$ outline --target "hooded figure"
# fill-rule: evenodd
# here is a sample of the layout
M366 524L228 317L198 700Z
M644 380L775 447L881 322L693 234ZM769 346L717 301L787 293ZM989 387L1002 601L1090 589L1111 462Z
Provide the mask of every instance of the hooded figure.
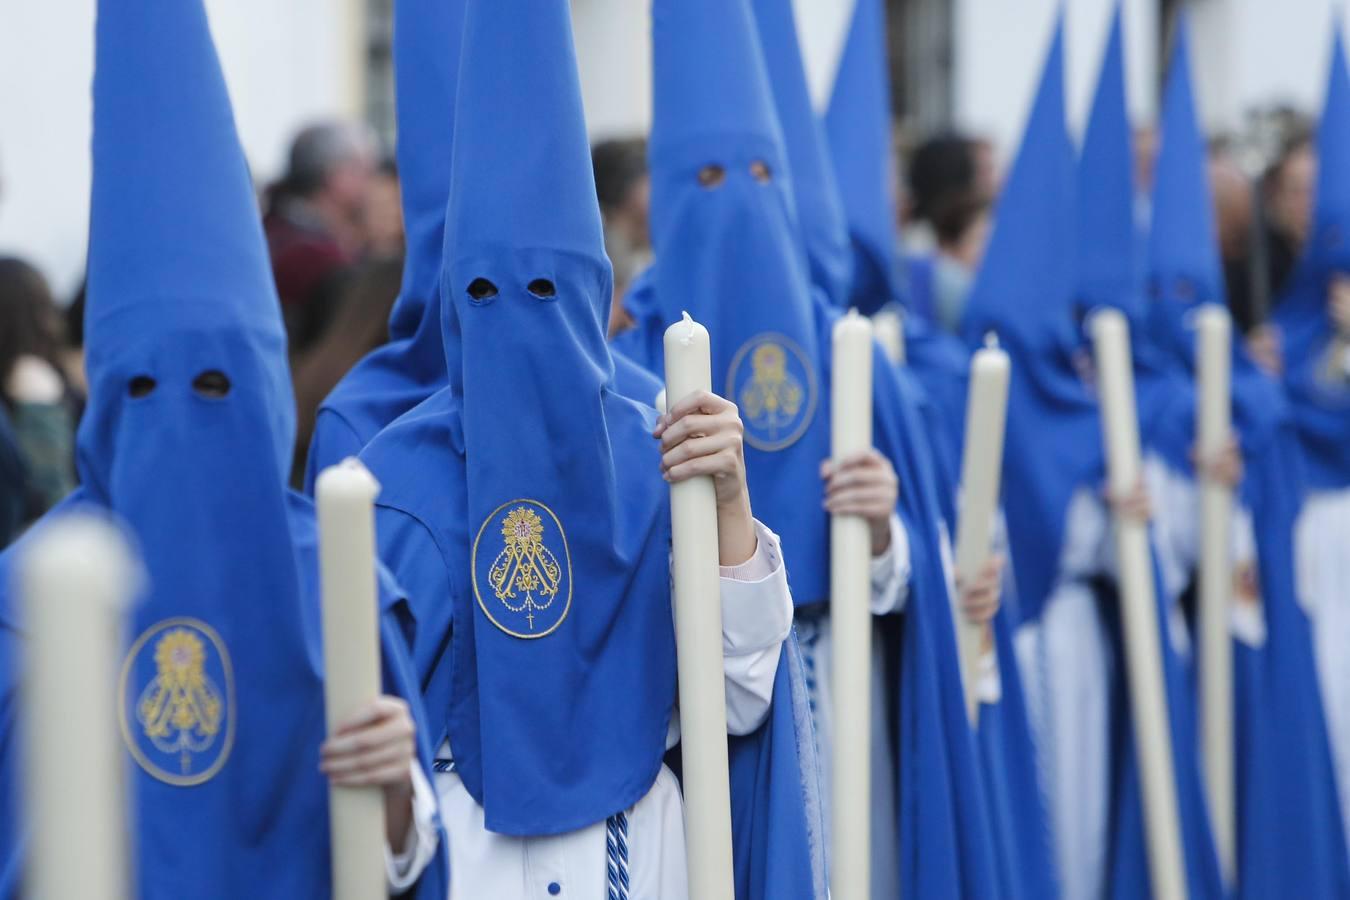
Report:
M373 351L357 364L328 396L318 411L305 474L305 492L312 494L315 476L324 468L359 452L380 430L446 385L439 298L447 201L466 0L400 0L395 5L394 51L398 126L398 160L407 243L402 289L389 320L389 342ZM616 375L619 391L649 404L657 395L661 384L626 359L617 359Z
M90 398L78 436L79 490L50 517L83 503L114 512L137 537L149 585L128 621L131 642L115 691L128 759L137 851L134 863L141 897L290 897L329 893L328 782L317 767L325 727L315 522L311 505L286 485L295 425L284 332L250 180L204 10L197 0L101 0L97 18L89 288L85 327ZM402 640L414 623L386 580L381 592L384 680L418 709L416 685ZM391 870L395 888L404 888L438 847L432 795L423 788L416 817L417 860ZM443 858L422 876L419 896L444 898L447 890ZM0 597L4 628L22 634L14 600ZM9 584L11 556L0 557L0 583Z
M1343 25L1337 16L1326 100L1318 134L1318 186L1312 235L1284 301L1277 306L1276 321L1285 335L1286 385L1304 461L1308 494L1298 520L1296 537L1298 590L1312 621L1320 679L1335 758L1343 822L1350 822L1350 659L1344 651L1350 638L1350 605L1343 590L1350 573L1345 537L1350 517L1350 383L1346 361L1350 339L1332 309L1334 295L1345 293L1345 279L1350 273L1350 167L1343 163L1350 151L1350 80L1341 33Z
M1294 581L1294 529L1302 491L1297 440L1291 410L1282 392L1236 344L1233 362L1233 404L1246 475L1239 488L1240 509L1235 523L1233 612L1238 810L1236 883L1238 897L1343 896L1350 894L1342 825L1313 655L1309 622L1299 604ZM1188 24L1183 17L1176 32L1163 102L1161 146L1156 167L1148 261L1153 298L1148 308L1149 337L1189 379L1195 376L1195 335L1188 321L1202 304L1224 304L1224 286L1201 136L1190 85ZM1192 549L1198 544L1198 498L1192 490L1179 493L1188 500Z
M1132 192L1100 198L1117 210L1088 216L1076 207L1073 151L1064 125L1062 21L1056 29L1022 144L999 203L998 222L965 318L972 341L994 328L1013 360L1003 481L1019 623L1016 642L1047 795L1064 897L1148 896L1138 783L1110 561L1110 516L1098 497L1104 466L1089 344L1082 327L1088 302L1130 308L1128 268L1113 256L1106 261L1110 278L1074 268L1093 256L1076 249L1075 215L1090 226L1083 242L1098 246L1100 222L1113 223L1120 239L1121 207L1132 208ZM1191 896L1220 896L1221 889L1201 797L1183 671L1168 642L1165 594L1158 590L1162 652ZM1112 134L1129 134L1110 121L1124 116L1123 85L1112 71L1121 64L1119 35L1112 34L1084 151L1084 167L1107 166L1099 155ZM1167 416L1167 390L1159 390L1137 362L1141 432L1148 447ZM1115 284L1113 291L1094 291L1097 284Z
M784 148L784 175L790 175L798 228L805 252L811 283L834 307L847 308L851 292L853 258L844 210L821 123L813 107L799 43L792 2L783 0L753 0L752 6Z
M970 352L960 338L937 327L914 310L905 264L900 257L899 219L895 206L897 191L893 141L885 0L857 0L824 122L833 167L841 195L853 254L853 284L847 304L868 312L888 307L903 316L906 364L926 394L923 405L940 479L954 485L957 470Z
M857 0L825 123L849 224L854 256L854 302L862 308L903 308L904 293L899 256L891 132L891 111L884 3L879 0ZM1010 611L1001 609L992 624L995 648L990 661L995 664L983 679L977 736L991 822L996 837L998 873L1006 897L1051 897L1055 891L1048 832L1020 676L1013 650ZM970 352L959 338L905 314L906 362L898 374L921 388L920 401L946 521L954 528Z
M654 7L655 115L651 144L655 266L631 308L638 326L622 339L640 363L660 370L662 324L685 307L712 333L715 384L743 406L751 476L766 519L784 530L792 556L791 577L823 756L830 749L828 574L828 524L824 509L783 486L818 485L828 446L831 333L838 311L810 282L779 123L748 2L661 2ZM878 347L874 404L878 462L898 475L901 513L872 523L886 527L889 545L873 564L873 612L905 614L882 619L877 655L874 769L873 839L891 841L875 850L874 883L883 894L898 880L907 896L978 896L995 884L985 808L956 667L938 492L913 395L897 381ZM785 28L785 10L765 3L758 12Z
M394 10L394 49L398 134L397 153L407 244L402 287L389 321L389 342L370 353L343 378L318 409L305 476L306 493L312 494L316 475L328 466L358 453L380 429L445 385L445 373L438 299L445 213L455 112L455 87L458 75L465 0L398 0Z
M452 840L453 897L601 896L686 896L683 826L677 781L661 760L674 742L676 666L669 575L669 511L654 409L620 395L604 331L612 291L584 123L568 5L562 0L468 0L443 256L441 321L448 384L376 437L362 455L385 484L379 509L380 545L414 599L419 639L413 651L439 747L436 783ZM773 674L789 666L790 597L775 536L755 525L755 555L723 573L724 646L727 660L729 730L768 736L747 771L756 793L736 792L755 831L737 828L738 867L756 897L780 896L775 865L806 876L793 881L812 896L809 837L819 840L819 826L799 828L803 843L778 854L765 836L792 812L804 823L811 769L780 777L785 748L796 751L806 707L778 689ZM530 59L533 65L501 67L502 59Z

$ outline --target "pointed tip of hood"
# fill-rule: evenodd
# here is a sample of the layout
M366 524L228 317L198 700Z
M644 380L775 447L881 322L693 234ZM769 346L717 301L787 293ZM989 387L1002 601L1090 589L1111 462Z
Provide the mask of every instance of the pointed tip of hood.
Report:
M825 291L836 305L846 305L852 279L852 258L848 227L839 188L831 162L822 122L813 105L791 0L754 0L753 9L766 68L785 145L798 218L814 282Z
M1123 24L1119 5L1114 11L1078 165L1079 279L1082 300L1091 305L1109 305L1133 314L1140 312L1142 281L1139 235L1135 217L1133 138L1127 106Z
M899 229L895 206L896 172L893 160L892 109L888 60L885 0L857 0L825 121L829 147L854 248L854 295L857 300L880 294L884 302L901 297L903 290L902 270L897 249Z
M991 328L1032 348L1058 336L1070 318L1076 290L1074 269L1077 255L1075 229L1076 162L1065 120L1063 13L1057 19L1022 141L996 207L994 229L967 305L964 324L967 332L978 338Z
M458 91L451 180L444 241L447 265L453 255L470 255L485 249L542 250L564 252L608 266L585 121L569 4L564 0L467 0Z
M1332 49L1324 107L1317 134L1318 168L1316 205L1312 255L1338 267L1350 267L1350 166L1344 162L1350 155L1350 77L1342 32L1344 24L1338 13L1334 18Z
M282 324L252 181L236 129L229 96L201 0L101 0L98 4L94 85L93 180L89 253L89 304L86 317L91 342L97 343L101 324L131 310L153 306L152 320L161 320L167 310L212 321L228 321L281 334Z
M1154 169L1151 224L1148 246L1148 269L1152 281L1186 279L1207 300L1222 301L1223 288L1212 197L1208 179L1206 145L1197 114L1190 73L1189 29L1183 12L1176 30L1162 100L1160 146Z
M782 157L783 139L751 8L746 0L653 0L652 19L654 70L654 118L650 142L652 159L677 156L701 138L740 135L779 149Z

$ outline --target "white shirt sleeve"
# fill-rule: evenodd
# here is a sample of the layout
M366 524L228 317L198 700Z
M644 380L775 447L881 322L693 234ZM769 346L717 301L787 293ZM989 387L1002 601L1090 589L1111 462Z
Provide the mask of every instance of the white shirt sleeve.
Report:
M890 544L886 551L879 556L873 558L870 571L871 597L870 605L873 616L903 612L906 605L912 569L910 547L907 532L898 514L892 514L890 521Z
M419 763L415 759L412 764L413 806L413 816L401 850L396 852L386 843L385 852L386 870L390 896L402 895L413 886L430 863L437 850L439 838L436 826L437 799L432 787Z
M768 714L782 645L791 631L793 608L778 536L756 520L757 549L751 559L741 565L721 568L721 589L728 732L734 735L749 734L761 725Z

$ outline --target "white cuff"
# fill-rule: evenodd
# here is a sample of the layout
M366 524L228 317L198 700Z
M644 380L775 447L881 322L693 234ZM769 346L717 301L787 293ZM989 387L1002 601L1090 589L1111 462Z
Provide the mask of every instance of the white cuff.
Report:
M436 826L437 801L433 790L419 763L415 759L411 766L413 816L401 850L396 853L386 842L385 850L386 872L390 895L402 895L416 883L436 853L439 839Z
M872 560L870 573L871 593L870 607L873 615L884 615L903 611L906 604L911 573L911 553L907 532L897 513L891 515L890 522L890 542L887 550Z
M789 636L792 620L792 602L778 536L756 519L754 523L758 544L755 554L747 563L722 569L721 590L724 654L729 657L749 655L780 645Z
M1265 645L1267 638L1267 625L1265 620L1263 605L1259 602L1235 597L1231 605L1230 629L1234 639L1252 648L1259 648Z
M1001 677L996 650L991 647L981 652L977 661L977 674L976 695L979 703L986 705L997 705L1002 699Z

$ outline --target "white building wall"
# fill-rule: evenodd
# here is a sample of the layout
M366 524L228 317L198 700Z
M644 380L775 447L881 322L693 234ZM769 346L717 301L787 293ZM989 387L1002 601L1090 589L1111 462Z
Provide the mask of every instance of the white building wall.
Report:
M0 34L0 252L16 252L35 260L51 274L62 294L71 289L83 266L89 172L89 90L94 0L43 0L8 4ZM361 106L361 0L207 0L246 149L260 181L278 174L287 142L297 128L318 116L359 113ZM1211 128L1233 128L1251 105L1284 100L1314 112L1321 103L1333 0L1191 0L1201 109ZM956 35L953 118L960 126L991 136L1007 156L1020 133L1059 0L952 0ZM587 116L595 137L644 132L650 123L650 0L573 0ZM1081 129L1095 79L1113 0L1062 0L1067 11L1068 101L1072 124ZM816 101L824 103L852 8L852 0L794 0ZM1137 121L1150 122L1155 112L1158 0L1125 0L1130 100Z
M91 124L90 86L93 66L94 0L44 0L6 4L0 36L0 253L19 254L41 265L63 297L74 288L84 268L90 172L89 148ZM241 137L259 180L271 179L282 169L287 142L297 127L314 118L336 114L353 115L360 111L360 0L206 0L234 103Z
M1116 0L1016 0L955 0L955 122L959 127L990 137L1006 159L1014 152L1029 109L1056 18L1062 5L1065 13L1066 101L1072 131L1078 135L1085 124ZM1155 113L1157 0L1123 0L1128 94L1132 115L1138 123L1150 122Z

